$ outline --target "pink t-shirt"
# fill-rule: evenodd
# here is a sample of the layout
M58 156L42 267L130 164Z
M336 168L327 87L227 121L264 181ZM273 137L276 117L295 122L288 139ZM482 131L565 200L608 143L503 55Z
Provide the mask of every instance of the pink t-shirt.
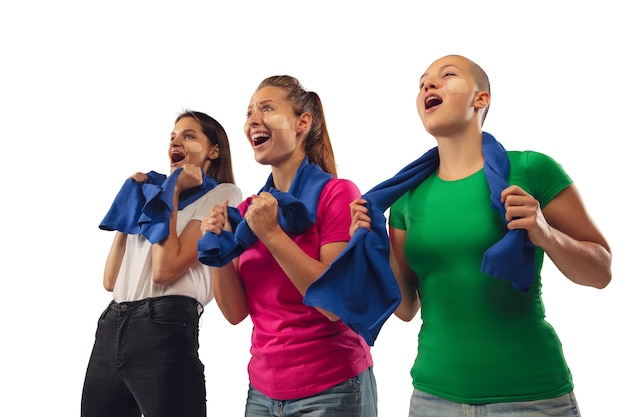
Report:
M359 374L373 365L370 348L360 336L341 321L332 322L316 309L303 304L303 297L280 267L263 243L257 241L239 257L240 273L245 285L248 307L253 325L251 355L248 369L251 386L272 399L283 400L309 397ZM327 183L320 196L315 224L306 232L292 237L299 247L312 257L319 260L320 247L329 243L349 240L350 213L349 204L361 195L355 184L348 180L333 178ZM243 215L247 209L250 199L246 199L239 207Z

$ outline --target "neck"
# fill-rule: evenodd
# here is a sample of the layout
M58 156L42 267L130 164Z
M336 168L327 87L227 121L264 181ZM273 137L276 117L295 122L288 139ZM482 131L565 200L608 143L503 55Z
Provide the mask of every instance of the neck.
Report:
M464 178L474 173L483 168L484 162L484 158L482 150L482 133L479 129L478 131L464 132L457 135L436 137L438 144L438 148L440 160L438 171L439 177L445 180L456 180Z
M278 191L288 192L291 185L298 169L300 166L304 158L292 158L282 164L275 166L273 165L271 169L274 186Z

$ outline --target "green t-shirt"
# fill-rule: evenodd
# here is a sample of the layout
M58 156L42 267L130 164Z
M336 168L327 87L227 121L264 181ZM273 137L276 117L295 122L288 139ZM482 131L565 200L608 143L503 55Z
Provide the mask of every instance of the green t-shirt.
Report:
M546 321L542 299L540 271L543 263L543 249L536 248L536 279L527 293L517 292L508 281L486 275L480 271L484 251L501 239L507 230L502 216L490 206L489 190L484 171L480 170L466 178L455 181L444 181L434 173L416 188L406 193L390 207L390 227L407 231L405 251L408 264L418 276L422 323L418 338L418 353L411 371L414 388L452 401L473 404L535 400L560 396L573 390L572 378L563 354L560 341L551 325ZM507 151L511 166L509 184L516 184L534 196L543 207L572 182L561 166L548 156L535 152Z

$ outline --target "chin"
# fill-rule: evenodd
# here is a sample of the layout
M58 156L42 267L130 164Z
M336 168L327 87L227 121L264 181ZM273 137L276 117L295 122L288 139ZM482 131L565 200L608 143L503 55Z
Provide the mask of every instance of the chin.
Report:
M260 164L263 165L270 165L271 163L264 158L260 156L255 154L255 161Z

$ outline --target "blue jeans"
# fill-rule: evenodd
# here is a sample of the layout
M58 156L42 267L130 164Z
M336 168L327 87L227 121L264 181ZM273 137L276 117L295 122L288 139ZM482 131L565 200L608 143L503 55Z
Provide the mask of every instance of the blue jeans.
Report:
M409 417L580 417L580 412L573 392L552 399L529 401L482 404L475 405L455 403L414 389L411 399Z
M206 391L203 365L198 356L198 325L202 307L195 299L182 296L164 296L137 301L120 303L111 302L99 318L94 345L87 369L82 394L81 417L138 417L142 415L150 417L206 417Z
M245 414L245 417L377 417L377 389L372 367L362 373L322 392L313 396L294 400L274 400L262 394L251 386L249 388Z

